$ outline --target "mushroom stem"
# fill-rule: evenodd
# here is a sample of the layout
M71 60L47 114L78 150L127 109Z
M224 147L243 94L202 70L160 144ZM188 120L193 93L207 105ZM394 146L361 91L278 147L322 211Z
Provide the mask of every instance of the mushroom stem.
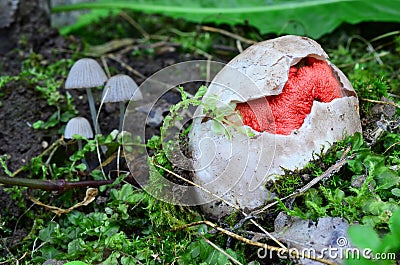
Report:
M125 111L125 103L126 102L123 101L119 102L120 114L119 128L119 132L123 131L122 130L122 127L124 119Z
M80 139L77 140L79 152L80 151L83 149L82 142ZM89 171L89 166L85 158L82 158L82 164L83 162L86 166L86 170Z
M92 93L91 88L86 88L87 95L90 109L92 120L94 125L95 133L96 134L101 134L100 128L97 121L97 114L94 102L94 99Z

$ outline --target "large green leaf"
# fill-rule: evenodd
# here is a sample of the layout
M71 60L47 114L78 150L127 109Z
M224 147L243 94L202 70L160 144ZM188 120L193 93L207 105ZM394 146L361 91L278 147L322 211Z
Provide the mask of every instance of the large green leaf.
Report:
M58 12L87 9L106 9L113 10L126 9L148 13L157 13L201 23L210 22L219 24L224 23L232 25L247 23L259 29L261 33L293 34L304 35L317 38L332 31L343 22L354 24L365 21L400 22L400 0L366 0L362 1L348 0L317 0L299 1L231 0L227 1L213 0L203 0L199 1L185 0L133 0L129 1L113 0L102 0L95 2L54 7L52 12ZM68 29L63 31L68 34ZM86 17L86 23L90 21Z

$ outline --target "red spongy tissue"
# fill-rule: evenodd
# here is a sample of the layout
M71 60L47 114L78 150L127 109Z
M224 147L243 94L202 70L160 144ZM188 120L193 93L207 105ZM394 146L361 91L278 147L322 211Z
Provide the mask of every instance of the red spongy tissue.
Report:
M264 131L277 134L288 135L294 130L300 128L306 117L311 111L313 101L330 102L334 99L342 97L339 81L335 77L331 68L325 61L320 60L310 57L306 57L299 64L291 67L289 71L288 79L280 95L270 96L242 103L238 103L236 108L240 113L245 124L260 132Z

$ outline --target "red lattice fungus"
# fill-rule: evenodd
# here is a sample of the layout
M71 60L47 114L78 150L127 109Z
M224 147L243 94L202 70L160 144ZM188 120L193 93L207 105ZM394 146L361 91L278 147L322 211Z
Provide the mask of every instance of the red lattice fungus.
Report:
M288 135L294 130L299 129L303 123L307 115L310 114L314 100L322 102L331 102L333 99L342 97L340 82L336 78L331 68L326 61L321 60L311 57L306 57L297 64L291 67L289 71L288 80L283 89L281 94L253 100L243 103L238 103L236 108L242 116L243 123L260 132L264 131L277 134Z

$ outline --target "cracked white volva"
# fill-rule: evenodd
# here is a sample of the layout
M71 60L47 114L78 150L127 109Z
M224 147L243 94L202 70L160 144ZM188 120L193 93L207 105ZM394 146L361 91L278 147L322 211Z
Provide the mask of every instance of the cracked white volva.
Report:
M203 99L205 103L208 97L218 95L217 108L228 107L234 109L236 103L243 102L267 96L280 94L287 80L290 67L296 64L305 57L312 57L328 62L341 85L343 97L335 99L328 103L314 101L311 111L299 129L295 130L289 135L281 135L255 131L244 125L237 125L252 131L256 136L250 137L233 126L222 124L229 133L230 137L225 134L215 130L215 120L202 118L203 106L197 109L189 137L189 147L192 153L195 174L194 181L206 189L245 210L252 210L265 204L275 196L264 187L267 181L284 173L283 168L291 170L304 167L313 158L313 154L318 154L323 150L327 150L331 144L346 137L362 130L358 110L358 100L355 91L347 78L338 68L328 61L328 56L317 42L305 37L293 36L285 36L278 38L261 42L250 47L233 59L219 72L210 85ZM204 212L215 217L222 217L236 210L208 193L197 189L196 196ZM239 116L235 118L240 120Z

